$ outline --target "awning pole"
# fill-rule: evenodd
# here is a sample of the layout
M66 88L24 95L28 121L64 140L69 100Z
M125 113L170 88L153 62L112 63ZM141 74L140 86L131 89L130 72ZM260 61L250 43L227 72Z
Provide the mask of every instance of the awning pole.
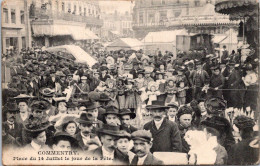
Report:
M245 44L245 17L244 17L243 30L243 44Z

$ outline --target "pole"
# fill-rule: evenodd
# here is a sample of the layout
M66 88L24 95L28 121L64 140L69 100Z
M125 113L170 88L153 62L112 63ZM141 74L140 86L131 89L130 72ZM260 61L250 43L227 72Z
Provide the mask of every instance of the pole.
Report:
M243 30L243 44L245 44L245 15L244 17Z

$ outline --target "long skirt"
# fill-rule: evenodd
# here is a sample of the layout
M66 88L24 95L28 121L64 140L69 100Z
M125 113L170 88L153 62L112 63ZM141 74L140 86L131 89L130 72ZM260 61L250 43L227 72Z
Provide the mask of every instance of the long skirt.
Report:
M245 107L249 107L253 110L256 111L258 98L258 86L256 85L251 85L249 86L248 86L246 91L245 94L244 101L244 105Z
M137 103L136 99L135 94L131 94L126 96L125 108L137 108Z
M125 102L126 98L125 100L125 95L120 95L122 96L118 95L117 100L118 98L119 108L120 109L126 108L125 107Z

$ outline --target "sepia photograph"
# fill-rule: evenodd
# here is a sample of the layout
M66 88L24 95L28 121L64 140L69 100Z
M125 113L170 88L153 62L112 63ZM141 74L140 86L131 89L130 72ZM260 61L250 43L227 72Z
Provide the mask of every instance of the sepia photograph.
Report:
M259 0L253 0L1 0L1 54L2 154L2 165L256 165L260 165L259 142L259 61Z

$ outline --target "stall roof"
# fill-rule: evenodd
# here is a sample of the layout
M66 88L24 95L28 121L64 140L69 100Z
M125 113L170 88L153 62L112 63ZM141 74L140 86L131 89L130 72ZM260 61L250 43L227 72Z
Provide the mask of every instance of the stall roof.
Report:
M176 35L186 35L188 34L186 30L182 29L181 30L167 31L153 32L149 32L146 36L142 41L144 44L151 43L171 43L176 41Z
M108 47L116 47L129 48L140 47L144 44L142 42L137 39L133 38L120 38L116 40L107 46Z
M212 42L218 44L226 38L227 38L227 35L215 35L212 40L214 41Z
M96 63L98 62L91 56L86 52L78 46L72 45L61 45L63 46L50 47L46 49L46 51L53 52L57 52L62 50L66 50L66 52L72 54L74 56L76 60L74 61L81 63L85 63L89 65L91 67Z

